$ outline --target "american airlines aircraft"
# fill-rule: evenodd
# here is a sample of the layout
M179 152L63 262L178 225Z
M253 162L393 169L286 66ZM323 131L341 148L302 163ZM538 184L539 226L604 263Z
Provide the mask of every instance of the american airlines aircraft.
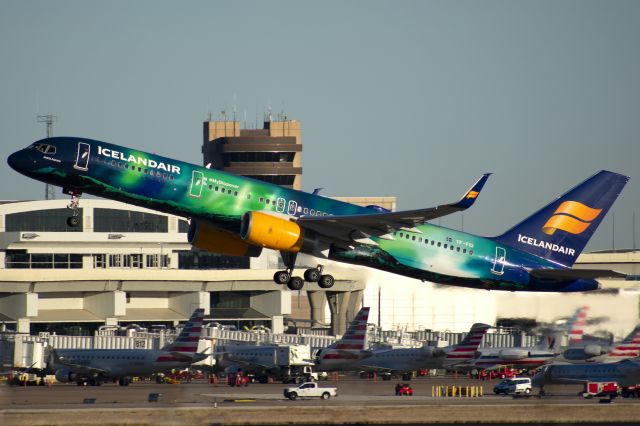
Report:
M585 384L588 382L615 382L620 386L632 386L640 384L640 358L633 358L613 363L563 364L550 364L542 367L532 380L533 385L540 388L541 394L544 394L544 385L557 384Z
M599 289L597 278L626 276L613 271L574 269L573 264L628 181L628 177L609 171L600 171L499 236L485 237L433 225L430 220L465 210L473 206L490 174L484 174L457 202L408 211L388 212L378 206L363 207L200 166L118 145L79 137L56 137L40 140L11 155L7 161L12 168L31 178L62 187L65 193L72 195L70 226L78 226L79 195L87 193L185 217L190 219L189 242L199 249L237 256L257 256L265 248L279 251L287 269L274 273L274 281L299 291L304 285L303 279L293 275L297 254L304 253L320 258L370 267L434 283L490 290L567 292ZM319 266L305 270L304 279L329 289L335 280ZM526 196L527 192L524 184L520 196Z
M473 358L480 343L490 326L485 324L474 324L469 332L459 344L441 348L426 346L419 348L402 348L365 350L366 340L366 323L368 316L369 308L362 308L341 340L322 350L317 355L318 362L316 367L318 371L367 371L383 373L383 378L388 377L392 374L405 374L405 380L410 378L406 373L424 369L437 369L448 368Z
M57 382L71 382L75 381L80 384L100 385L104 380L119 378L119 385L128 386L131 376L144 376L156 373L164 373L176 369L183 369L188 367L193 363L203 359L208 356L196 352L201 334L204 313L204 309L196 309L174 342L170 343L160 350L132 349L49 349L50 353L47 369L54 372Z

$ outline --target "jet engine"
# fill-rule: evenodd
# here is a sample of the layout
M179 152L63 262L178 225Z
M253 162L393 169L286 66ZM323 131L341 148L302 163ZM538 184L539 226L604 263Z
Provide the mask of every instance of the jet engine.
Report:
M586 345L584 348L584 352L587 357L593 357L605 354L607 353L607 350L600 345L594 344L589 344L591 345Z
M499 353L499 357L504 360L518 360L526 358L530 356L529 352L525 350L516 348L509 348L507 349L502 349Z
M431 346L426 346L422 348L424 349L423 350L426 358L436 358L445 356L447 354L440 348L439 348Z
M65 369L60 369L55 372L55 378L57 381L62 383L71 382L75 381L77 379L77 375L73 372L71 370Z
M303 245L313 251L318 246L318 242L314 235L309 232L306 236L304 230L296 222L272 215L255 211L244 213L242 218L241 231L241 238L248 243L274 250L298 253L302 249Z
M259 257L262 251L262 247L251 245L244 241L240 238L226 231L217 228L203 221L192 220L188 232L188 242L193 246L199 249L211 252L234 256L240 256Z

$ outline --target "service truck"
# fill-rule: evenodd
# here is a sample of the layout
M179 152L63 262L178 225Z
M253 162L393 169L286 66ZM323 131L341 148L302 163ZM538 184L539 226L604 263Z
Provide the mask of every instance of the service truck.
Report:
M295 400L299 398L318 397L322 399L328 399L331 397L337 397L337 388L319 387L317 382L306 382L296 387L284 388L284 396L291 400Z

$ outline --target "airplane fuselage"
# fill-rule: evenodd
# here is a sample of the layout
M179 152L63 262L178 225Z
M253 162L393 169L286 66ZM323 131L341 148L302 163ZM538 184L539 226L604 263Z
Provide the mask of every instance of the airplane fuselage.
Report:
M56 351L61 360L53 363L47 367L52 371L67 370L73 372L79 377L91 377L92 373L87 374L82 372L82 368L73 367L69 364L85 367L89 370L95 371L100 370L105 372L98 375L105 377L114 378L121 377L145 376L157 373L165 373L175 369L184 369L191 365L191 361L181 361L177 359L170 352L155 350L131 349L65 349Z
M8 160L12 167L31 178L62 187L68 191L86 193L188 218L205 221L219 229L239 236L243 213L260 211L290 219L312 216L331 216L377 214L380 210L355 205L180 161L108 143L82 138L59 137L46 139L12 155ZM426 223L409 230L399 229L386 237L372 237L366 242L354 241L348 246L332 244L326 241L311 248L302 247L301 252L338 261L371 267L430 282L484 289L542 291L583 291L598 288L597 281L588 279L576 279L559 284L530 276L527 269L558 268L556 264L528 253L497 243L491 239ZM38 143L53 147L40 149Z

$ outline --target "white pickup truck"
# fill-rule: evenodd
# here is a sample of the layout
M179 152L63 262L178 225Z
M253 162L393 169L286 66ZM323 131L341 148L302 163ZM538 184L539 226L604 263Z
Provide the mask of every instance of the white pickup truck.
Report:
M298 398L315 397L319 397L322 399L328 399L331 397L337 397L337 388L329 388L319 387L317 383L311 382L307 382L296 387L284 388L284 396L289 399L294 400Z

